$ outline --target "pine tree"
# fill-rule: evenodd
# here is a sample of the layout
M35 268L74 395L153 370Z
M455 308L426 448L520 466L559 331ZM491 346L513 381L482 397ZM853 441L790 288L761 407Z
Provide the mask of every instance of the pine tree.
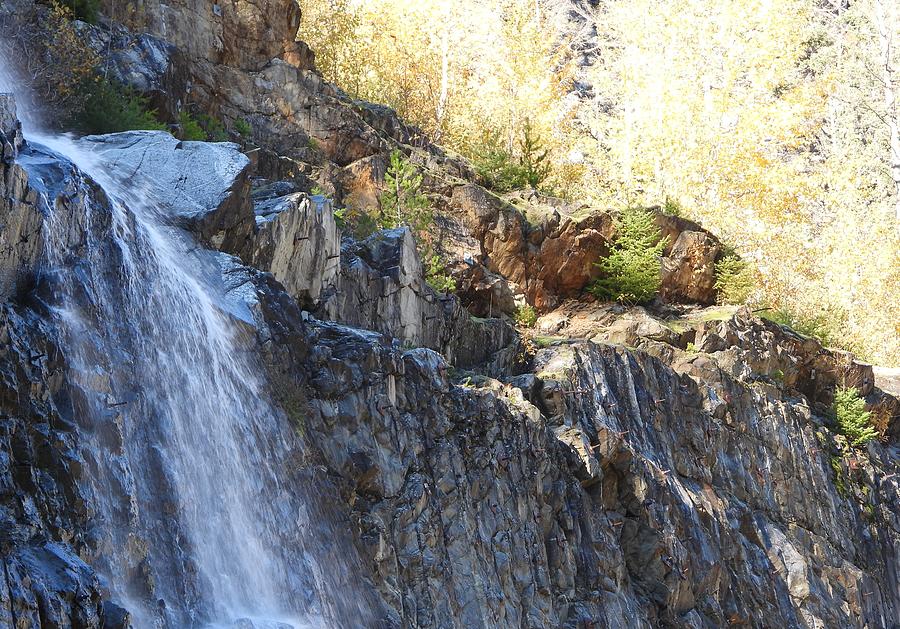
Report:
M871 413L865 409L865 402L859 395L856 389L851 387L847 388L841 387L836 390L832 410L833 417L837 424L840 433L847 437L852 446L860 446L878 437L880 433L873 427Z
M733 250L726 250L725 254L715 264L715 273L716 277L715 286L720 304L742 304L746 303L756 288L756 284L753 271L748 263L740 258Z
M407 225L418 238L429 227L433 220L430 203L426 195L421 192L423 178L414 165L405 160L400 150L394 150L390 156L390 164L385 176L385 189L380 198L381 212L380 223L386 229Z
M525 182L534 190L550 175L551 167L548 159L548 150L544 148L543 142L532 125L530 119L526 119L523 130L523 137L520 143L521 156L520 161Z
M600 299L620 301L624 303L635 304L648 302L658 292L661 281L660 258L668 240L662 238L653 213L643 208L632 207L623 211L616 220L618 236L611 246L609 255L597 263L605 276L592 283L590 291Z

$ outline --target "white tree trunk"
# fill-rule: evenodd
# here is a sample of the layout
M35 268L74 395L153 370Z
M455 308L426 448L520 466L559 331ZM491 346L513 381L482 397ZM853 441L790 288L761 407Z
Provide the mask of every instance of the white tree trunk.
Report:
M880 65L881 69L881 80L883 84L883 95L885 107L885 119L889 132L890 169L891 177L894 183L895 203L895 212L898 230L900 227L900 112L897 101L897 74L892 64L893 60L893 38L895 34L896 16L896 0L875 0L873 7L881 53Z
M451 26L448 24L442 34L441 47L441 74L440 91L436 114L437 130L437 140L440 140L443 128L443 121L446 113L449 85L449 74L450 30Z

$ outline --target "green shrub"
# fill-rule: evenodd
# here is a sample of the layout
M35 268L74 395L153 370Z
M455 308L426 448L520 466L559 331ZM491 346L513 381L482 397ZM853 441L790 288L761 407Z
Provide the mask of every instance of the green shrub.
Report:
M671 216L682 217L684 216L684 212L683 207L677 199L668 196L667 195L662 209L663 213Z
M873 425L871 413L866 410L865 402L854 387L840 387L836 389L832 406L832 418L835 422L840 433L847 438L851 446L861 446L874 439L878 438L879 434Z
M610 247L609 255L596 263L605 276L593 282L589 289L595 296L602 300L615 300L630 304L644 303L652 299L658 291L661 283L661 256L668 240L662 238L653 213L643 208L632 207L624 210L616 219L617 237Z
M549 152L544 147L542 140L535 132L529 120L526 119L520 144L521 155L520 160L524 178L528 186L535 189L549 176L551 169L548 159Z
M840 308L825 307L819 314L812 315L795 313L783 308L775 310L769 309L762 313L761 317L787 327L804 336L816 339L825 347L838 347L858 354L858 347L848 338L844 331L847 323L847 312Z
M214 117L202 113L197 116L197 120L205 132L207 140L213 142L224 142L230 139L226 129L222 121Z
M715 265L715 287L719 304L742 304L746 303L756 288L756 283L753 271L749 264L738 257L732 249L726 247L726 252Z
M407 225L417 237L431 226L433 219L430 201L426 195L421 192L422 176L416 167L405 159L399 150L394 150L390 155L390 163L385 176L385 188L379 199L381 213L379 222L383 228L393 228Z
M61 5L69 8L72 12L73 16L77 19L93 24L97 21L100 8L100 0L60 0Z
M203 113L193 116L188 109L182 109L179 115L179 122L180 130L179 139L187 141L202 141L221 142L228 141L229 137L224 125L220 120L216 118Z
M841 457L833 454L830 458L830 466L833 472L835 488L842 497L847 497L848 493L846 482L845 482Z
M502 149L493 148L488 150L477 157L473 165L482 184L486 187L497 192L508 192L526 187L526 179L524 170L509 152Z
M334 213L337 226L344 233L350 234L357 239L363 239L375 233L379 228L378 222L372 215L365 211L349 207L335 209ZM314 190L311 194L321 194L321 188L318 193Z
M249 122L245 119L237 119L234 123L234 129L241 137L246 139L252 137L252 128Z
M200 125L198 121L192 116L188 110L184 109L179 113L179 126L180 128L179 139L186 141L205 141L207 137L206 133Z
M449 293L456 290L456 283L454 278L449 274L443 261L439 255L432 254L426 258L425 278L427 283L436 291L442 293Z
M81 131L90 134L101 134L135 130L165 130L165 126L157 120L155 110L149 109L148 100L127 86L112 82L99 75L85 82L83 89L85 93L84 104L72 123Z
M347 208L336 208L333 213L334 215L336 225L340 231L346 231L348 225L346 216Z
M528 304L524 304L518 307L514 315L514 318L518 326L529 328L533 327L537 321L537 313L534 307Z
M529 121L526 121L523 131L523 135L518 145L519 153L518 158L503 147L496 134L486 136L482 144L487 148L476 154L473 165L478 176L485 187L501 193L528 188L536 188L547 179L551 171L551 166L548 161L548 151L544 149L541 139L534 131Z

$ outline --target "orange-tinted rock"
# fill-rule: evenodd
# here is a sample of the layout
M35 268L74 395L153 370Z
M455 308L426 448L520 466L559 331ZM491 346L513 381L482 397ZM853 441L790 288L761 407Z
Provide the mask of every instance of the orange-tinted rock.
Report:
M665 301L671 303L687 303L712 304L716 301L715 280L715 261L720 251L719 243L707 233L702 231L685 231L680 233L671 246L668 256L662 259L660 297Z

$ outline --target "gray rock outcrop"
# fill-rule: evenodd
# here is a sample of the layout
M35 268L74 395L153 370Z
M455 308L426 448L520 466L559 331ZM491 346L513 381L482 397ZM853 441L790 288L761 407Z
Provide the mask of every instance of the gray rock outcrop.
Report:
M271 272L300 303L311 310L319 303L324 290L332 288L337 284L340 267L340 236L335 220L331 203L322 197L309 197L301 192L258 202L255 209L256 219L256 233L253 238L247 240L247 248L242 254L251 266Z
M250 161L232 144L180 141L167 132L134 131L130 132L84 138L80 144L98 155L120 185L128 186L134 203L140 203L142 194L154 200L154 210L170 217L176 224L193 232L203 241L218 249L236 252L242 247L254 229L254 215L249 196L250 184L249 177Z

